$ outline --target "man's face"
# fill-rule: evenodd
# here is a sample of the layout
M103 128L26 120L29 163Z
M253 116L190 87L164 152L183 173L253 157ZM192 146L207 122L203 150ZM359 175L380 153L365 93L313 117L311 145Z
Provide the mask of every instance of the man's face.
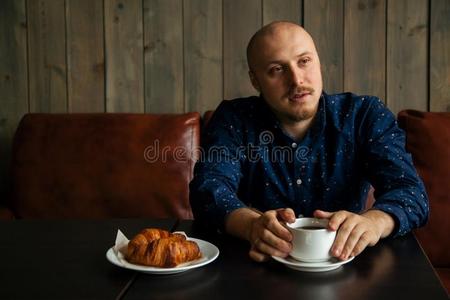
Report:
M266 34L259 39L251 53L251 67L250 76L253 86L261 93L265 100L283 124L290 124L312 119L317 111L318 104L322 91L322 81L319 58L311 37L300 27L289 25L280 25L271 32Z

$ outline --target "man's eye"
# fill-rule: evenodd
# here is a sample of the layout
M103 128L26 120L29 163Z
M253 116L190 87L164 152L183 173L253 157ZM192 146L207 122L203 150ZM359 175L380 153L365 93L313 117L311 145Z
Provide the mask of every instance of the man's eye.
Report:
M311 59L309 58L303 58L301 59L300 60L300 64L305 65L309 63L310 61L311 63Z
M281 66L278 66L274 67L270 69L270 73L280 73L284 70L283 69Z

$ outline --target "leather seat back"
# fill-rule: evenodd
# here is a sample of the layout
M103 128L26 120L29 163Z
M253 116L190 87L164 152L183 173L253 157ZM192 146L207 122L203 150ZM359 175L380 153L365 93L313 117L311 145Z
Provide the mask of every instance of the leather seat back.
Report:
M12 167L13 191L10 206L18 218L100 218L123 217L174 217L184 219L193 219L188 197L188 186L192 177L193 167L196 160L194 149L199 148L200 118L199 113L193 113L174 115L128 114L92 114L26 114L20 123L14 138Z
M417 238L435 267L450 267L450 241L449 237L450 227L450 195L449 191L450 175L450 113L446 112L421 112L413 110L406 110L400 112L398 116L399 125L406 131L407 141L407 149L412 155L414 164L418 172L425 184L430 203L430 217L427 225L415 231Z

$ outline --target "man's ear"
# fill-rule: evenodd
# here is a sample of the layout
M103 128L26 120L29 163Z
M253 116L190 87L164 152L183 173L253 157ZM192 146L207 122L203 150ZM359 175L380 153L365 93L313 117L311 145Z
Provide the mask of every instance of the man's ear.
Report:
M250 69L248 73L253 87L259 92L261 92L260 89L259 83L258 82L254 74Z

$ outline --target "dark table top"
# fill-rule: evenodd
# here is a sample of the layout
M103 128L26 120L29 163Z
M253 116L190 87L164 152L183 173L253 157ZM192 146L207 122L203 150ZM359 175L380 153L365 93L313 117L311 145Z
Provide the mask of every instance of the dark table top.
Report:
M384 240L374 247L368 249L349 263L336 270L319 273L302 272L290 269L274 260L264 263L253 262L248 255L249 243L225 235L207 234L190 221L184 221L177 226L176 230L184 231L191 237L207 240L219 247L220 254L217 260L202 268L171 276L138 275L123 299L237 299L384 299L448 299L445 292L426 257L412 234L401 238Z
M115 299L131 282L136 277L135 272L118 268L107 261L105 257L107 250L114 244L117 229L121 229L128 238L144 227L158 227L171 230L177 220L121 220L90 221L84 220L23 220L0 222L0 256L3 260L0 264L0 299L4 300L9 299Z
M319 273L309 273L292 270L273 260L266 263L254 263L248 256L249 243L224 235L209 233L192 221L158 220L123 220L79 221L60 220L46 221L39 220L0 222L0 254L3 259L0 269L0 299L235 299L276 299L280 298L327 299L449 299L413 235L382 241L374 247L367 249L351 262L334 271ZM134 272L114 266L106 260L105 253L113 244L119 228L130 238L144 227L157 227L169 230L183 230L190 236L208 241L220 248L220 255L215 261L203 267L172 275L152 275Z

